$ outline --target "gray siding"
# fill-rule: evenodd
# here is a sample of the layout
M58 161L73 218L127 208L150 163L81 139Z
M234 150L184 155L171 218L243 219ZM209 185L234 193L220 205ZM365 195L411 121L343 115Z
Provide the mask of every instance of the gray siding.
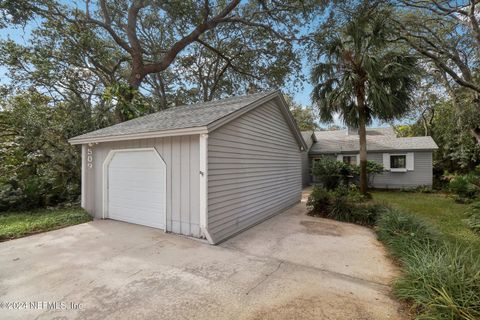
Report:
M422 152L414 152L414 170L406 172L388 172L374 176L373 186L376 188L404 188L420 186L431 186L433 181L432 156L432 151L426 151ZM368 153L367 159L383 164L383 153Z
M373 188L389 188L393 189L400 188L406 188L420 186L431 186L433 181L432 155L432 151L424 151L420 152L414 152L414 170L406 172L386 172L375 176L373 182ZM367 153L367 159L378 163L383 164L383 153L372 153ZM328 157L336 160L336 155L331 154L327 154L322 157ZM310 157L310 165L312 165L313 159L321 156L315 155L317 156ZM319 183L318 179L312 178L313 183Z
M199 225L199 205L200 201L199 186L199 135L147 139L100 143L92 147L92 168L88 168L86 160L82 170L86 170L85 179L85 209L97 218L101 218L103 209L103 163L110 150L117 149L144 148L154 147L166 163L167 173L167 201L166 205L167 223L167 231L197 237L201 236Z
M306 186L310 185L311 181L311 172L310 159L308 153L310 149L314 142L312 138L313 132L310 134L302 134L302 135L307 146L306 152L302 152L301 156L302 166L302 186Z
M208 143L208 228L215 242L225 239L297 203L301 199L302 178L301 152L298 144L280 109L274 102L270 101L212 132L209 136Z
M307 186L310 184L311 180L310 164L310 160L307 152L302 152L301 156L302 168L302 184L303 186Z

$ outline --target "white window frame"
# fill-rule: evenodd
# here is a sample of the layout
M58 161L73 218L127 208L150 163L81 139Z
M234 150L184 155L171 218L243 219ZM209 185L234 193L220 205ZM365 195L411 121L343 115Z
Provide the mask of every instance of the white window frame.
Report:
M389 159L388 157L390 170L392 172L406 172L408 171L407 167L408 167L407 163L408 159L407 153L399 153L395 154L389 154ZM391 160L392 156L404 156L405 158L405 168L392 168L391 165Z

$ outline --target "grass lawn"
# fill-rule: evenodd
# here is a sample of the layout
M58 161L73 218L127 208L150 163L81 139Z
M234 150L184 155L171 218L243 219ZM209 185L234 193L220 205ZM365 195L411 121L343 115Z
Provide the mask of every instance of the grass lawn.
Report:
M465 223L463 220L467 218L466 212L470 206L456 203L445 195L440 194L417 193L386 191L373 191L373 199L378 202L383 203L391 207L406 211L421 218L433 226L445 236L453 240L464 242L474 246L480 249L480 237L473 232Z
M3 241L21 237L36 233L57 229L86 222L92 220L91 216L82 209L78 207L72 208L39 209L30 211L6 212L0 213L0 241Z

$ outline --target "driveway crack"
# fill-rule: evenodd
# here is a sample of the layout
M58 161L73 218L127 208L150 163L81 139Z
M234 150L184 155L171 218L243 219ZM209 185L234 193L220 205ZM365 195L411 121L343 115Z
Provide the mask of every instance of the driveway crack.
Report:
M316 266L312 266L299 263L293 261L283 260L274 257L263 255L256 255L235 246L230 245L223 248L225 248L239 252L244 254L248 256L255 257L261 259L270 259L276 261L280 261L279 266L285 263L288 265L296 266L301 268L313 270L328 274L338 278L357 283L380 289L380 288L390 290L391 286L389 284L359 277L318 267ZM267 276L267 277L277 271L279 267ZM257 285L257 286L266 280L266 278ZM249 292L256 288L249 289Z
M262 284L271 276L280 269L280 268L285 261L281 260L275 269L271 272L264 275L265 277L254 285L254 286L247 291L246 295L248 295L254 290Z

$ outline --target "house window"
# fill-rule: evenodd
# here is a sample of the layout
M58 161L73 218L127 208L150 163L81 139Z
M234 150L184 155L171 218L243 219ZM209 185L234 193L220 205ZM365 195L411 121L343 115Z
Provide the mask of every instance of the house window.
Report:
M406 155L391 155L390 158L390 168L395 169L406 169Z
M343 162L350 165L356 165L357 161L356 160L356 156L348 155L350 156L343 156L342 159Z

